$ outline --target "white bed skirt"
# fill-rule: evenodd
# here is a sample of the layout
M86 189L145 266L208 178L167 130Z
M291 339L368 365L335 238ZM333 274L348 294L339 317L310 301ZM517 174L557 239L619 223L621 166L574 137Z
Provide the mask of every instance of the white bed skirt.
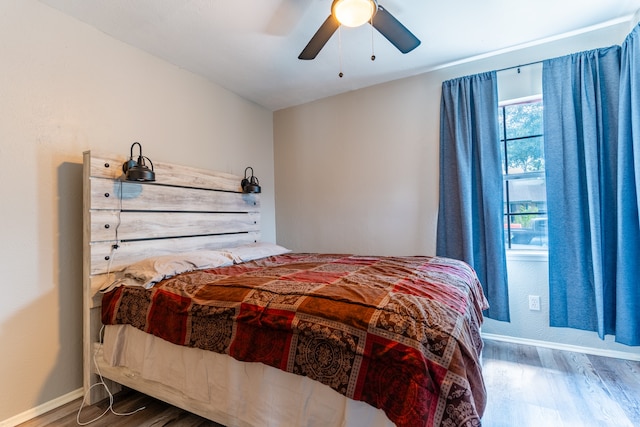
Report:
M126 367L130 378L139 376L147 380L167 385L181 393L205 405L208 417L215 421L228 427L384 427L395 426L382 411L365 403L347 398L327 386L305 377L296 375L259 363L247 363L238 361L229 356L193 348L178 346L129 326L112 325L105 327L103 354L105 363L110 366Z

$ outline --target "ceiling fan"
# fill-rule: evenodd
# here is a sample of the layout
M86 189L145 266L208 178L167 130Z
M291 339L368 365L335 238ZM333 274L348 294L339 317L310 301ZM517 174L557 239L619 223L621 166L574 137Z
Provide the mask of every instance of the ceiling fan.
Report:
M420 40L382 6L378 5L377 0L332 0L331 13L314 35L298 57L302 60L313 60L338 28L342 25L356 27L368 22L404 54L410 52L420 44Z

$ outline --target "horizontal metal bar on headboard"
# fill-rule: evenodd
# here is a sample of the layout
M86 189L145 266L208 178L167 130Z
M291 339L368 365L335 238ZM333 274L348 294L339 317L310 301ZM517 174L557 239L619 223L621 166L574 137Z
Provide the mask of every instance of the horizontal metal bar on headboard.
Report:
M260 232L215 235L132 241L118 242L116 250L113 246L116 242L98 242L90 245L91 275L103 274L112 271L119 270L132 263L153 256L184 252L206 249L214 250L246 243L253 243L260 239Z
M134 182L123 182L119 180L100 178L91 178L91 209L150 211L169 211L173 212L186 211L194 212L198 211L209 212L259 212L259 194L246 194L242 193L213 191L209 189L199 189L180 187L151 185Z
M226 234L231 230L235 232L260 232L260 216L257 212L249 213L172 212L136 212L104 211L91 211L91 242L144 239L202 235Z
M153 163L156 179L155 184L165 184L179 186L227 191L241 192L241 188L240 184L242 177L227 173L222 172L205 170L184 166L155 161ZM122 168L122 164L129 159L125 156L120 156L91 152L86 152L90 155L89 174L92 177L114 179L119 179L123 176Z

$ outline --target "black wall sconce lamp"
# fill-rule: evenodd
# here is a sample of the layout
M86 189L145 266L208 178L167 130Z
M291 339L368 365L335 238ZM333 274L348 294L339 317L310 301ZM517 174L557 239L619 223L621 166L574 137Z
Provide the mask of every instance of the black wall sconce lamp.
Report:
M258 178L253 175L253 167L247 167L244 174L244 178L241 182L242 191L245 193L261 193L261 189ZM251 168L251 176L247 179L247 171Z
M133 181L155 181L155 173L153 169L153 163L149 158L142 155L142 148L140 142L134 142L131 146L129 160L123 164L122 169L125 174L126 180ZM138 145L139 151L139 155L137 161L133 160L133 149L135 145ZM145 163L145 158L151 165L151 169L148 168Z

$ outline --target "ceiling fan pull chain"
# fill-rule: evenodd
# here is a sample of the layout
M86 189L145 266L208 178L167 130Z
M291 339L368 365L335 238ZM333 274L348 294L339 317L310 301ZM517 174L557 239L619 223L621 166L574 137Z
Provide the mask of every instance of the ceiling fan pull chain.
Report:
M338 38L339 58L339 66L340 70L338 75L339 75L340 78L342 78L344 74L343 75L342 68L342 52L341 33L341 29L339 26L338 31Z
M374 61L375 61L376 58L374 48L374 33L373 20L373 16L370 20L371 36L371 44L372 50L371 60Z

